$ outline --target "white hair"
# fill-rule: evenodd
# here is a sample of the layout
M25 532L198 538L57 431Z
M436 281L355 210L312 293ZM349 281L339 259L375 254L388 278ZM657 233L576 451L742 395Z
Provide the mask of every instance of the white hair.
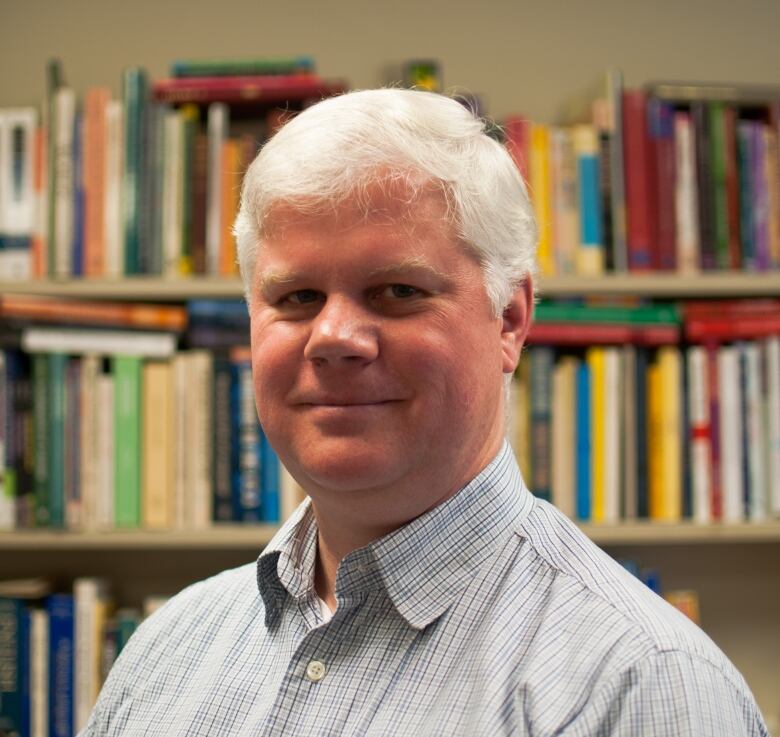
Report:
M475 254L482 266L486 291L497 316L501 315L515 288L535 272L536 226L532 207L520 173L505 148L486 133L485 123L454 99L436 93L399 89L379 89L354 92L326 99L294 117L267 142L244 175L240 209L234 226L240 267L247 299L251 305L251 287L258 247L262 244L267 217L273 205L288 203L303 209L333 207L349 198L360 200L371 185L400 178L417 192L432 185L441 187L448 206L448 216L460 240Z

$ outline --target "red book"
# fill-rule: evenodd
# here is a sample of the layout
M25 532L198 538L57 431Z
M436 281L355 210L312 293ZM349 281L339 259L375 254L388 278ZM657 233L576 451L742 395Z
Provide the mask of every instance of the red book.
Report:
M648 129L653 165L651 180L655 187L655 199L656 213L655 218L657 258L656 267L663 270L675 270L677 266L675 181L676 173L674 127L674 107L669 103L651 97L647 102L647 115Z
M505 120L504 124L505 138L505 145L513 160L520 171L523 178L524 182L529 183L529 149L531 126L531 122L522 117L518 116L511 116Z
M654 346L672 344L679 342L681 329L676 325L637 325L615 324L589 324L565 322L566 323L533 323L528 336L528 343L575 346L585 346L593 344L630 344L648 346Z
M174 78L159 80L152 85L153 96L156 101L174 103L207 103L214 102L258 104L269 105L287 101L298 101L310 98L322 98L342 92L348 88L343 81L325 81L315 75L307 74L296 75L213 77Z
M656 216L657 210L652 153L648 135L646 113L646 96L642 91L626 90L623 95L623 124L625 179L627 220L627 240L629 271L647 271L656 268Z
M687 301L682 304L682 313L684 320L700 318L713 318L736 317L742 315L763 316L780 315L780 299L774 298L757 298L748 300L742 299L718 300L695 300Z
M730 342L738 340L751 340L780 334L780 314L773 315L755 315L723 316L719 318L696 318L685 321L685 335L690 342Z

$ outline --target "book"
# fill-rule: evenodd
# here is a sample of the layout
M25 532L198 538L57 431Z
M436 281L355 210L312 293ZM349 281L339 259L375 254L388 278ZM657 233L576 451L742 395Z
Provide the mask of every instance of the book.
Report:
M9 735L29 735L29 615L24 601L18 598L0 597L0 662L3 666L0 682L0 732Z
M85 202L84 255L85 275L89 277L101 277L105 272L105 250L104 246L105 226L105 200L107 165L107 107L111 97L110 89L103 87L94 87L87 90L85 97L84 136L84 172Z
M718 377L718 398L721 421L719 425L720 441L720 471L723 502L723 521L731 523L744 521L743 443L743 412L741 406L739 348L734 346L723 346L717 349Z
M65 472L66 400L66 370L67 356L61 353L49 353L46 357L48 365L46 375L47 381L46 390L47 422L46 431L48 435L46 445L48 457L46 462L48 486L47 501L48 511L46 516L48 527L65 528Z
M710 425L709 382L706 349L701 346L689 346L686 352L686 369L688 373L688 417L689 447L692 482L692 517L695 522L705 524L712 521L711 429Z
M776 480L770 486L770 492L768 500L769 510L774 517L780 515L780 484L776 483L780 476L780 336L773 336L762 340L763 365L766 379L766 403L765 428L768 452L767 465L767 478Z
M220 272L220 257L223 228L222 219L222 180L224 144L228 136L229 122L229 109L224 103L211 103L207 113L207 137L208 143L206 197L207 201L206 222L206 272L217 276Z
M96 528L104 530L113 529L115 525L115 483L116 475L115 410L115 385L114 376L109 372L100 372L97 381L97 399L98 411L96 424L98 436L96 451L97 455L97 493L94 499L94 523Z
M605 409L606 389L605 348L592 347L586 350L585 360L589 368L590 382L590 448L591 456L590 460L591 472L591 520L597 524L606 521L605 508L605 498L606 486L605 482L606 446L606 416Z
M531 464L530 488L537 497L551 501L551 487L552 377L554 362L553 348L541 346L529 348L530 368L530 423L531 453L532 457Z
M577 262L578 266L578 273L589 275L603 274L605 261L600 194L600 181L597 131L593 126L580 125L575 127L572 134L574 150L577 162L577 186L579 210L580 239Z
M550 170L549 127L533 123L530 139L530 164L529 168L531 197L535 212L538 231L537 259L542 276L554 274L554 262L552 250L550 187Z
M78 733L85 727L98 695L101 682L100 666L101 644L101 630L108 616L110 604L108 582L104 579L92 577L82 577L74 580L73 587L74 613L74 663L73 690L74 732Z
M348 88L342 80L327 81L311 74L292 74L288 75L232 76L177 77L155 81L152 86L152 96L157 101L177 104L186 103L206 104L216 102L229 103L233 105L247 104L267 106L287 102L297 102L313 99L317 100L343 92Z
M647 131L649 139L650 155L652 168L651 183L655 188L653 195L653 202L657 208L654 218L656 222L656 268L669 271L676 269L677 257L675 211L675 166L676 162L674 132L674 110L671 105L656 98L648 98L647 103Z
M99 401L99 381L101 365L100 359L94 355L87 355L80 359L81 364L79 397L80 403L79 412L80 418L79 431L81 513L81 527L86 530L97 530L97 497L103 488L100 483L99 470L101 461L98 450L100 446Z
M682 516L683 506L683 459L682 454L683 444L682 431L683 427L682 404L682 360L680 350L677 346L662 346L658 351L660 418L658 449L660 456L659 464L661 477L660 496L657 500L656 514L650 513L653 518L669 522L679 522Z
M315 73L315 63L311 56L294 56L290 57L246 59L196 59L176 60L171 65L171 76L182 78L187 77L220 76L274 75L311 74Z
M766 475L768 452L766 430L764 422L764 413L765 391L762 385L761 346L756 341L741 345L741 360L744 379L743 384L744 393L743 400L745 423L744 434L745 440L747 505L747 519L756 523L768 518L768 479Z
M48 669L50 698L48 720L51 737L71 737L75 734L73 730L74 708L74 661L75 649L74 628L75 616L74 599L72 594L51 594L46 601L46 609L49 619L49 658Z
M592 474L591 461L591 405L590 368L587 361L582 361L578 366L576 382L576 515L578 520L587 521L591 518L591 491L592 485L591 478Z
M8 294L0 297L0 318L11 320L40 322L60 324L102 325L177 331L183 331L187 322L187 312L184 307L136 302L118 302L69 299L38 296Z
M142 527L149 529L167 529L172 527L175 478L174 456L175 452L174 435L175 421L173 374L172 365L166 361L146 361L142 367L142 420L141 440L142 448L141 515Z
M690 108L695 141L697 194L700 258L700 267L705 270L717 269L717 262L714 227L714 194L711 131L708 110L708 104L702 101L694 101Z
M73 261L73 239L75 228L75 209L74 155L73 150L76 116L76 100L74 90L68 87L61 87L55 92L54 149L54 167L51 171L53 185L54 223L51 231L53 260L51 275L58 278L66 278L72 275Z
M142 356L153 358L166 358L172 356L176 348L176 338L172 333L152 332L108 331L83 329L49 328L37 327L25 329L22 335L22 345L25 351L32 353L48 352L80 355L84 354Z
M534 321L538 323L551 322L621 323L636 324L679 324L681 317L679 308L673 304L653 304L621 307L616 305L596 305L542 300L534 307Z
M161 224L163 236L163 250L162 267L163 275L167 277L176 277L181 275L180 266L185 249L183 241L184 201L184 129L185 119L179 111L171 110L164 115L164 152L162 198L164 205Z
M654 213L658 212L655 200L656 189L653 179L653 165L647 129L646 104L646 94L639 90L625 90L623 94L623 111L626 203L626 231L628 262L629 269L633 271L646 271L656 267L656 226Z
M552 225L556 274L572 274L577 272L577 261L580 244L580 216L578 198L578 181L577 160L573 144L571 131L565 128L555 127L550 131L550 156L552 215L553 220Z
M596 324L569 322L551 323L532 323L527 339L529 344L548 344L562 346L586 346L594 344L613 344L622 345L628 343L648 346L669 344L678 342L682 330L678 325L648 324L643 325L611 324L604 323Z
M690 114L686 111L675 111L674 116L675 175L674 195L675 215L676 259L678 271L685 273L692 273L698 271L700 266L700 247L698 221L698 185L696 177L696 164L695 141Z
M718 268L724 269L730 266L730 258L729 247L730 243L728 195L727 188L727 156L730 149L726 134L726 107L721 103L715 102L708 105L708 109L711 152L710 157L712 168L711 168L713 231L715 262Z
M603 376L604 386L603 405L604 411L603 434L603 482L604 486L600 521L612 524L619 522L621 501L620 486L621 482L623 433L621 400L622 392L623 370L620 349L612 347L604 349L604 359Z
M114 433L115 443L115 479L114 483L115 505L115 523L117 528L136 528L140 526L141 513L141 469L143 461L141 453L141 430L143 421L141 400L142 384L141 360L139 356L118 355L113 358L115 427Z
M569 517L574 519L574 506L576 482L576 434L575 411L576 378L578 366L578 359L572 356L564 356L554 366L552 380L552 390L551 501L558 509Z
M30 655L29 676L30 706L29 725L30 737L49 737L49 700L50 699L48 670L49 666L49 619L48 612L41 608L31 608L29 612L29 651Z
M622 491L620 507L620 512L623 519L628 520L635 520L638 515L637 503L638 499L637 469L638 463L638 432L637 428L638 418L637 359L637 346L627 345L621 348L622 382L622 406L621 419L623 436L622 441L623 456L622 461Z
M104 226L103 245L104 251L103 276L110 278L118 278L124 274L124 249L123 210L124 194L125 119L124 102L110 99L106 104L105 115L106 139L104 200L103 204Z

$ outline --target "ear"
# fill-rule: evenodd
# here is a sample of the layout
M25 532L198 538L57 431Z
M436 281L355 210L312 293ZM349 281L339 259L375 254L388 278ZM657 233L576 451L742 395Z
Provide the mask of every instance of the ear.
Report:
M533 286L531 277L527 276L519 286L514 291L503 313L502 320L502 368L504 373L512 374L517 366L530 326L533 309Z

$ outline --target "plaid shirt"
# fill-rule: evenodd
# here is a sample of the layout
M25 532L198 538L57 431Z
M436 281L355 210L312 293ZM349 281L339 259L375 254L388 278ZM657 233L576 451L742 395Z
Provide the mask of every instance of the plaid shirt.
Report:
M304 503L254 563L188 587L142 625L123 652L109 676L83 736L187 737L352 735L356 737L407 735L416 737L498 735L645 735L657 737L768 735L759 711L742 677L706 635L597 548L555 508L535 499L524 486L511 451L506 444L495 460L455 496L399 530L349 555L340 565L336 585L338 607L331 621L324 624L313 584L317 531L310 506Z

